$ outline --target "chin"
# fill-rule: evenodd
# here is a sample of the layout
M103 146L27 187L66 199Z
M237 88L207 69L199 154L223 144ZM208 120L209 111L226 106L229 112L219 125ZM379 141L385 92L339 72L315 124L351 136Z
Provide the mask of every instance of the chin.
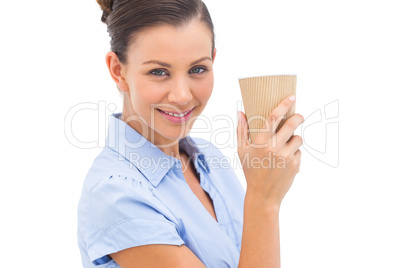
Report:
M189 133L189 131L183 131L185 132L172 133L168 133L170 134L162 135L167 139L172 141L172 142L183 138L187 136Z

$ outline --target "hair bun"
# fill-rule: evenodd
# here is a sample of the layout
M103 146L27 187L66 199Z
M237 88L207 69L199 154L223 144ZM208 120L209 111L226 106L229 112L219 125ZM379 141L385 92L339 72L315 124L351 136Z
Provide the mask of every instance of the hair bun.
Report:
M97 2L100 6L103 11L103 13L101 19L102 22L106 23L107 18L110 14L112 11L113 4L115 0L97 0Z

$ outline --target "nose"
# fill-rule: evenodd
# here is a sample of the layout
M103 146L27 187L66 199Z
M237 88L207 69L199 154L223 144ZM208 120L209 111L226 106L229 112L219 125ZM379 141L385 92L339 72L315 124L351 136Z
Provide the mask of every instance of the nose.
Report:
M177 77L177 78L173 80L171 86L171 90L169 91L168 98L169 103L173 103L177 106L184 107L192 100L193 96L191 90L190 82L185 78L183 77Z

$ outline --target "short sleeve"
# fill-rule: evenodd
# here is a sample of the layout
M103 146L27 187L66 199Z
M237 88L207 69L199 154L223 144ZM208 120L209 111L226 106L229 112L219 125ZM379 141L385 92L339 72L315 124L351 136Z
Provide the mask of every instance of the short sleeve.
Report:
M86 223L85 221L84 235L88 254L93 264L98 265L107 263L112 260L106 255L113 253L132 247L151 244L158 244L181 245L185 243L179 235L178 227L164 215L166 211L154 196L147 182L140 179L136 179L118 176L111 176L110 178L103 180L91 189L89 196Z

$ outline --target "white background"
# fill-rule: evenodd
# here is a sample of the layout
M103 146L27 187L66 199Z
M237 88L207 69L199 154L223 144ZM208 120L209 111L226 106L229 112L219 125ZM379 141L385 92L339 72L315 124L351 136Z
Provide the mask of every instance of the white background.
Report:
M204 114L211 119L217 115L227 115L236 124L236 113L241 96L237 78L249 75L293 73L298 75L296 111L306 118L322 110L323 120L315 124L305 122L310 128L303 133L299 127L297 134L304 137L301 170L281 207L281 247L282 267L334 268L345 267L402 267L402 237L401 128L400 107L402 64L402 11L399 1L358 1L354 0L318 1L207 0L207 4L215 24L217 53L215 64L215 88ZM0 235L2 267L81 267L76 238L76 209L83 180L89 167L101 148L84 149L73 146L65 137L64 120L69 110L77 104L116 105L116 111L121 109L121 99L107 71L104 58L109 48L109 38L104 24L100 22L101 12L95 0L87 1L80 0L46 1L9 1L2 3L1 28L0 106L1 112L1 164L0 197L1 210ZM82 141L92 141L98 138L98 111L88 111L76 117L73 124L74 135ZM235 146L227 146L221 150L235 163ZM220 139L236 139L234 127L231 134L210 141L218 145ZM234 169L244 186L244 178L239 165ZM328 103L328 113L334 117L326 122L324 108ZM193 132L194 136L209 138L210 134ZM219 121L213 121L213 128L224 127ZM99 118L102 130L105 116Z

